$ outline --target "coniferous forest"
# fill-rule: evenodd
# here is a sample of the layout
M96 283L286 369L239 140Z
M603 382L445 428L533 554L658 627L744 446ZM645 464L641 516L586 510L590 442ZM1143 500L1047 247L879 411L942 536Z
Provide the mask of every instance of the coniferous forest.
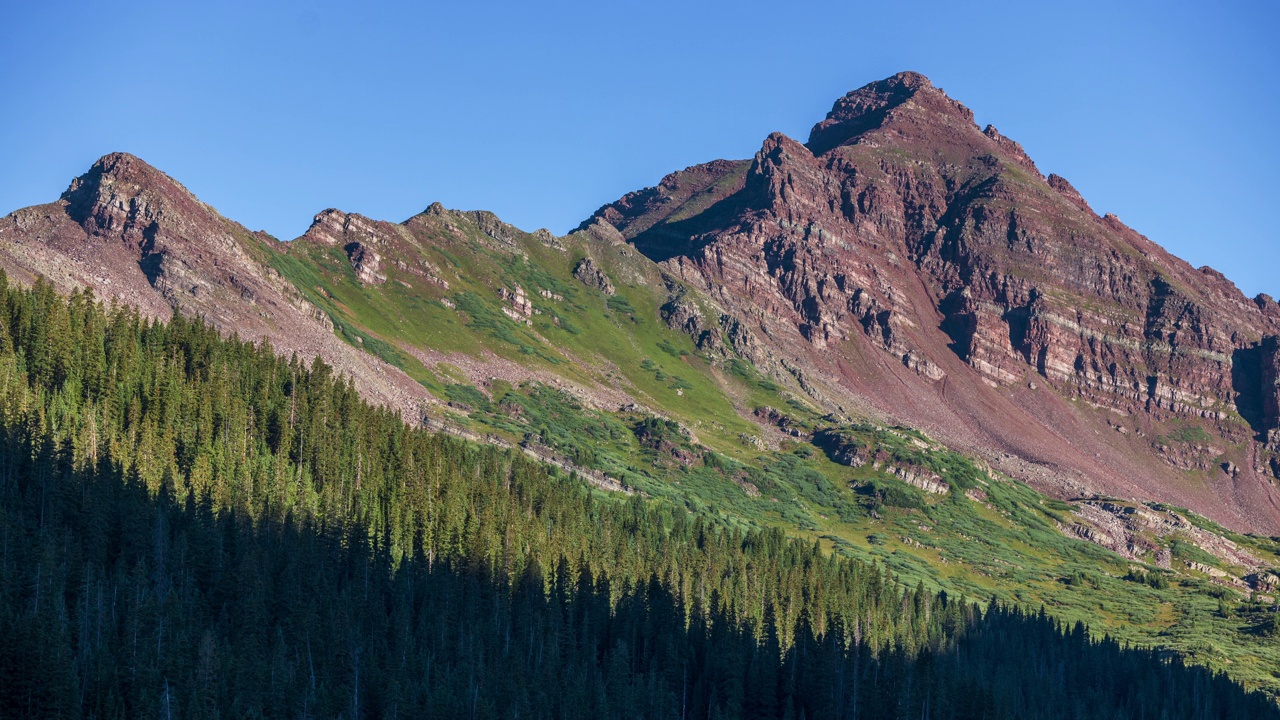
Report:
M0 718L926 718L1280 718L1272 701L1159 651L1127 648L1034 610L973 601L902 585L880 568L841 557L773 530L743 530L659 501L608 494L521 455L411 428L397 415L366 404L330 367L277 357L271 348L222 337L206 324L179 317L162 324L82 294L61 298L45 283L21 290L0 278Z

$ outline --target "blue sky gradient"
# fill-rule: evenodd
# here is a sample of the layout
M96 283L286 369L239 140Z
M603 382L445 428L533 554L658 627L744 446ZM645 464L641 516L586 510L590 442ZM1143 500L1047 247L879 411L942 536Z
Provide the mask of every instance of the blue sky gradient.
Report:
M919 71L1027 149L1043 171L1066 176L1099 212L1110 212L1197 266L1209 263L1247 292L1280 295L1280 235L1272 215L1280 194L1279 2L1083 2L1077 3L837 2L458 3L144 2L4 2L0 14L0 212L53 199L102 153L131 151L172 175L227 216L287 240L304 232L315 212L331 207L401 221L435 201L460 209L490 209L518 227L566 232L602 204L658 180L667 172L719 157L749 158L775 129L802 140L840 94L907 68Z

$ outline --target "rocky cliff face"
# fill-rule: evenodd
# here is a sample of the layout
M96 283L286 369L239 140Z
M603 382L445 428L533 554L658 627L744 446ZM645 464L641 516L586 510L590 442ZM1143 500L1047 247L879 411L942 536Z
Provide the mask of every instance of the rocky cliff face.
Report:
M1257 424L1265 436L1266 442L1270 449L1280 452L1280 337L1272 335L1264 338L1257 348L1260 354L1259 365L1260 382L1259 387L1259 398L1261 413ZM1240 394L1247 397L1249 388L1245 387Z
M1247 299L1216 270L1192 268L1110 215L1098 216L1065 178L1043 175L1021 146L990 126L980 130L971 112L917 73L903 73L841 97L804 144L780 134L769 135L751 162L720 161L687 169L601 209L586 224L608 221L639 249L690 285L712 296L790 367L802 370L838 408L873 408L983 453L1007 471L1065 494L1100 492L1168 499L1250 528L1280 528L1280 503L1262 439L1280 423L1274 337L1280 330L1280 308L1269 298ZM1195 483L1166 458L1180 454L1176 441L1204 431L1214 461L1232 461L1246 470L1231 477L1212 462ZM1238 366L1251 360L1257 366L1248 374Z

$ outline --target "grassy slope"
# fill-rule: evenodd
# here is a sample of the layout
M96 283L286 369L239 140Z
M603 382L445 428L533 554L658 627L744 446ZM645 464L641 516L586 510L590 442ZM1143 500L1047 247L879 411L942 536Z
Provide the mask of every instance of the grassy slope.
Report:
M425 259L448 284L447 289L387 263L388 283L367 288L358 283L342 249L300 243L274 258L273 265L332 317L340 336L406 370L477 430L544 449L579 466L601 471L648 495L743 523L780 526L848 555L882 562L904 578L973 598L993 597L1045 607L1062 620L1081 621L1128 642L1174 648L1251 686L1280 690L1280 639L1268 634L1275 612L1253 605L1191 570L1171 574L1065 535L1056 526L1071 514L1071 505L1043 497L1023 484L989 474L911 430L855 426L844 430L850 438L901 464L935 471L954 487L945 495L926 493L869 464L855 469L836 463L802 438L768 451L753 440L762 430L739 413L766 405L786 412L803 435L826 424L797 396L739 360L718 361L698 352L688 337L663 325L658 312L666 294L655 268L627 246L605 245L574 235L557 249L521 233L513 247L493 241L463 215L410 222L414 240L382 252L411 265ZM409 347L479 357L489 354L584 385L618 388L677 424L642 429L649 412L592 410L558 390L536 383L475 388L445 362L429 367L414 357ZM588 252L611 277L619 293L610 298L575 281L571 271ZM528 327L503 315L498 289L520 285L539 312ZM1280 548L1271 540L1238 536L1216 529L1279 568ZM1213 561L1193 546L1174 545L1178 560ZM986 499L966 498L965 489L981 491Z

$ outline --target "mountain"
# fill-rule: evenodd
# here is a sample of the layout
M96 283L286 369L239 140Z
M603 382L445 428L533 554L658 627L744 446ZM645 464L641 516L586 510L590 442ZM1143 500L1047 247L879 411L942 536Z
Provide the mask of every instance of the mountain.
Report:
M1194 269L1110 215L1099 216L1063 177L1042 174L1020 145L990 126L979 130L970 111L918 74L908 71L841 97L803 144L775 132L751 161L717 161L687 169L601 208L581 229L605 221L667 271L720 303L740 330L735 348L763 367L783 367L828 407L891 417L987 458L998 469L1063 497L1107 494L1180 503L1239 529L1276 533L1280 526L1277 357L1280 305L1265 295L1250 300L1210 267Z
M400 371L336 338L329 317L310 303L266 262L282 245L263 233L252 233L202 202L180 184L136 157L116 152L100 159L53 203L21 209L0 220L0 267L13 279L27 284L41 275L62 292L89 287L98 296L136 307L149 318L166 319L175 311L202 318L226 332L271 343L282 354L296 353L306 358L322 357L351 377L366 396L376 402L406 409L426 393Z
M1056 621L1087 623L1127 644L1164 648L1274 694L1280 649L1271 639L1280 573L1279 442L1280 308L1266 296L1248 300L1217 272L1189 267L1110 216L1099 217L1063 178L1042 175L1024 151L916 73L904 73L847 94L803 143L771 134L754 158L695 165L605 206L569 235L522 231L488 212L430 207L400 223L332 209L319 212L304 235L284 243L223 217L165 174L128 154L104 156L56 201L0 217L0 267L10 281L70 294L84 288L154 319L201 318L224 336L266 342L273 353L327 365L371 403L393 410L408 424L523 453L607 492L744 532L778 528L835 556L881 565L903 582L958 596L1049 609ZM332 463L297 461L287 472L322 489L363 483ZM190 474L190 439L177 437L174 464L151 468L152 479ZM329 439L317 425L291 454L317 442L343 445L363 477L365 460L351 438ZM263 482L260 478L224 495L232 505ZM277 427L268 440L279 444L279 413L250 423ZM399 501L360 497L383 513Z

